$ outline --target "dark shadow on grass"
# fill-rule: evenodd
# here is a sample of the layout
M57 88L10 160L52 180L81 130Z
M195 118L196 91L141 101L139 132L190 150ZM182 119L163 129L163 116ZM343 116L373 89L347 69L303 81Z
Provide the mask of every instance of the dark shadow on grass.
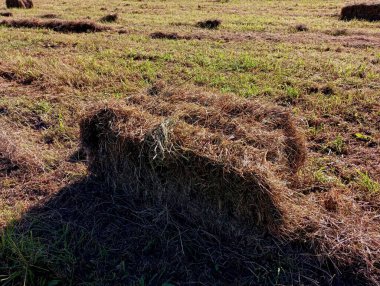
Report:
M86 178L61 190L43 204L28 211L23 218L8 228L17 246L23 238L29 238L36 242L42 256L36 263L36 274L33 279L37 279L40 267L47 270L39 276L49 277L58 283L53 285L87 285L162 285L166 282L176 285L279 285L360 285L357 281L351 280L346 276L328 272L328 265L321 266L316 258L307 253L307 247L298 243L283 243L259 230L239 229L232 235L220 230L213 230L203 225L202 218L189 218L185 210L171 206L156 206L142 202L132 201L126 193L109 192L93 180ZM8 274L13 271L10 267L16 264L8 250L2 249L0 256L7 255L0 265L1 271L8 267ZM35 254L36 250L29 251ZM28 285L34 285L29 281Z

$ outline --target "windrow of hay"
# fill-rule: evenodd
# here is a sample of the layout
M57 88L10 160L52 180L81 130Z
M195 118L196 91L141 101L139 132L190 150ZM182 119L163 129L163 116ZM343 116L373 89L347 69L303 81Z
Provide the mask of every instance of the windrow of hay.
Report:
M5 19L0 21L0 25L9 27L18 28L28 28L45 29L49 29L53 30L57 32L68 33L80 33L99 32L109 30L110 28L96 23L91 21L83 20L73 21L54 19L40 20L42 19Z
M344 20L351 20L355 19L371 21L380 21L380 3L375 3L371 4L361 3L362 4L358 4L348 5L342 8L341 13L341 19Z

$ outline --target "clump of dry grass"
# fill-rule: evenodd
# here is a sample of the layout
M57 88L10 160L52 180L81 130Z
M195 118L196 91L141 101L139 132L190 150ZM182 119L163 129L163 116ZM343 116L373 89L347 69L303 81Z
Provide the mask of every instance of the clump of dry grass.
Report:
M21 170L23 171L24 175L27 173L31 173L35 171L43 171L44 165L36 153L29 149L26 143L21 141L19 137L9 130L3 125L0 134L0 177L9 175L11 172Z
M21 8L28 9L33 8L33 1L31 0L6 0L6 4L7 8Z
M340 16L342 20L351 20L355 19L371 21L380 21L380 3L367 4L363 3L362 4L358 4L348 5L342 8L341 12L341 16Z
M307 26L304 24L298 24L295 26L295 30L301 32L305 32L309 30Z
M180 36L176 33L157 32L155 32L149 35L153 39L166 39L175 40L180 39Z
M50 13L46 14L44 14L39 16L39 18L46 19L52 19L59 18L59 15Z
M0 21L0 25L9 27L18 28L30 28L49 29L53 30L57 32L68 33L80 33L99 32L111 29L110 28L95 23L91 21L87 21L83 20L79 21L71 21L54 19L52 20L28 19L5 19Z
M105 22L116 22L118 19L118 14L110 14L103 16L100 20L100 21Z
M214 20L210 20L200 21L195 25L198 27L206 29L217 29L221 24L222 23L221 20L216 19Z
M10 12L0 12L0 16L7 17L11 17L14 15Z

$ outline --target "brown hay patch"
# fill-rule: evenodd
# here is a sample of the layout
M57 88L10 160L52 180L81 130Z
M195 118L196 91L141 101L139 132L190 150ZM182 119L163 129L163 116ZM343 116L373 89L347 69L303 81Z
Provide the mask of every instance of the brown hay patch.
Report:
M43 163L33 151L28 148L26 143L21 141L21 139L10 130L4 126L4 123L0 132L0 177L8 176L12 173L17 171L22 170L24 175L36 171L43 171Z
M380 3L372 4L368 4L362 3L364 4L359 4L349 5L342 8L340 18L343 20L351 20L355 19L371 21L379 21L380 19Z
M31 0L6 0L6 4L7 8L21 8L28 9L33 8L33 1Z
M55 14L42 14L44 15L40 15L39 18L46 19L54 19L59 18L59 15Z
M118 19L118 14L108 14L110 15L106 15L100 19L100 21L105 22L116 22Z
M302 24L299 24L295 26L295 30L299 32L304 32L309 30L309 29L306 25Z
M53 30L57 32L68 33L80 33L99 32L111 29L110 28L95 23L91 21L84 21L86 20L78 21L71 21L54 19L54 20L27 19L26 19L5 19L0 21L0 25L16 28L25 28L48 29Z
M169 33L159 32L155 32L149 35L153 39L165 39L176 40L182 38L176 33Z
M217 29L221 24L222 23L221 20L217 20L217 19L215 20L209 20L201 21L196 24L196 26L205 29Z

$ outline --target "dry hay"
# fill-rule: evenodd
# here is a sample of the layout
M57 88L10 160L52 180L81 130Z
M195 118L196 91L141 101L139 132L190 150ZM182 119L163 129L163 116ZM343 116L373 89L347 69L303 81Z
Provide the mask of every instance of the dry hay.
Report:
M6 0L6 4L7 8L21 8L28 9L33 8L33 1L31 0Z
M100 20L100 21L105 22L116 22L118 19L118 14L110 14L103 16Z
M129 105L121 106L110 106L92 111L81 123L81 135L83 147L88 151L90 172L104 179L111 187L139 190L136 195L163 201L175 200L192 204L193 213L204 213L215 218L220 214L233 217L253 225L261 225L269 228L280 223L282 211L271 196L271 192L283 193L279 197L287 196L287 187L277 178L284 177L291 178L305 160L305 148L303 137L299 134L289 113L281 109L249 102L229 96L182 94L173 94L168 97L151 97L147 95L136 96L129 99Z
M364 210L349 196L324 197L318 204L319 194L304 194L293 189L297 172L303 165L306 155L305 143L302 135L296 127L296 121L289 112L280 107L242 99L227 95L218 95L201 92L171 91L159 85L145 94L133 95L126 99L126 104L111 103L88 112L81 122L81 142L88 155L89 171L110 188L127 192L131 199L159 204L179 205L191 217L200 218L211 227L230 232L239 232L246 227L259 226L264 230L268 230L286 244L290 241L307 245L311 253L317 256L323 265L364 277L372 283L379 280L380 242L380 230L377 214ZM343 213L340 208L349 210Z
M50 13L46 14L44 14L39 16L39 18L46 19L54 19L59 18L59 15Z
M171 33L157 32L153 32L155 33L151 33L150 36L153 39L165 39L176 40L182 38L176 33Z
M53 30L57 32L68 33L80 33L99 32L109 30L109 28L95 23L91 21L87 21L83 20L79 21L71 21L54 19L50 20L32 19L5 19L0 21L0 25L9 27L18 28L30 28L45 29L49 29Z
M198 27L206 29L217 29L221 24L222 23L221 20L217 20L217 19L215 20L210 20L200 21L195 25Z
M361 3L363 4L358 4L348 5L342 8L341 13L341 19L344 20L351 20L355 19L371 21L380 21L380 3L369 4Z
M3 124L0 133L0 178L9 175L14 172L21 170L24 175L36 171L43 171L44 164L38 157L35 152L29 149L26 143L21 140L20 137L15 134L10 130Z

